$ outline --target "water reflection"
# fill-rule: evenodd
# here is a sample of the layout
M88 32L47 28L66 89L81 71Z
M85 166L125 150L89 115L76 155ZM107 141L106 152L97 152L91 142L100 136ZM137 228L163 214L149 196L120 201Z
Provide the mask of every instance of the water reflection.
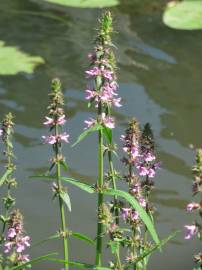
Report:
M160 236L164 237L173 229L182 228L185 223L190 223L191 218L184 210L185 206L191 197L191 182L190 167L193 163L194 151L188 148L188 144L201 145L200 108L202 104L200 80L201 60L200 62L201 48L200 43L202 32L178 32L164 27L160 20L161 5L166 1L160 1L160 5L155 1L139 1L139 9L137 9L137 0L132 3L129 1L118 8L114 8L115 26L119 33L115 38L118 49L117 53L119 66L120 90L124 105L119 111L115 112L119 124L114 137L120 147L119 138L125 128L127 120L135 115L141 123L150 122L154 131L163 167L156 180L156 190L152 198L158 208L158 227ZM47 170L51 151L47 146L41 146L40 138L46 130L42 127L43 118L46 113L46 109L51 78L59 76L63 83L67 113L70 119L67 125L73 143L83 128L83 122L88 116L93 114L92 110L88 109L83 99L85 86L84 71L88 64L86 57L92 46L91 40L95 32L93 28L101 10L56 9L46 5L40 5L38 1L18 0L14 1L8 0L1 3L1 9L5 10L2 14L0 20L1 26L0 31L1 37L7 44L20 47L23 51L43 57L46 63L37 69L33 75L20 74L16 76L1 76L0 81L0 112L1 116L11 109L16 117L16 138L15 150L18 156L18 177L20 181L17 196L21 199L18 204L24 211L26 218L26 227L36 241L53 233L57 225L57 205L51 202L51 188L48 182L29 180L29 175ZM70 169L68 175L82 180L91 184L95 182L97 172L96 145L97 137L92 135L75 148L66 145L64 149ZM151 269L161 270L163 264L165 269L190 269L192 264L191 256L195 242L188 243L183 241L183 234L181 234L165 248L165 252L154 257L151 263ZM94 223L96 215L95 204L95 197L81 192L73 187L69 187L72 200L73 213L69 222L71 227L78 231L84 232L94 237ZM71 257L88 262L92 262L93 252L91 247L86 247L83 254L84 245L79 242L72 241ZM55 16L60 16L67 23L45 16L35 16L5 11L12 10L30 10ZM59 244L51 242L47 247L53 252ZM43 263L44 268L55 269L54 265ZM44 251L44 246L37 251L33 250L33 255ZM122 165L117 158L116 165L122 171ZM182 257L186 254L186 267L182 262ZM38 265L34 269L42 269Z

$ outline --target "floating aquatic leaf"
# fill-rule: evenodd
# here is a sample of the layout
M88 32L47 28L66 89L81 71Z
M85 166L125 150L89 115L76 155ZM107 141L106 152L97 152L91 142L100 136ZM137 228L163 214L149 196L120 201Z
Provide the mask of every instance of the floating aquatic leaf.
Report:
M119 4L119 1L117 0L45 0L43 1L49 2L55 4L56 4L73 7L84 8L97 8L110 7L115 6Z
M31 56L19 50L17 47L5 46L5 43L2 41L0 41L0 75L14 75L20 72L25 72L30 74L33 73L34 69L37 65L45 63L44 62L44 61L41 57L37 56Z
M172 28L184 30L191 30L202 29L202 1L200 0L187 0L185 1L179 2L175 1L169 2L163 16L163 22L168 26Z

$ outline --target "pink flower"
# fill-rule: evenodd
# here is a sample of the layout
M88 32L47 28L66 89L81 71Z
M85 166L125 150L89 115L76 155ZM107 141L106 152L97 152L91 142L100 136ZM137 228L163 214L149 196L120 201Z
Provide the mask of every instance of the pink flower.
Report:
M148 175L150 178L154 178L156 174L155 170L153 168L149 168L148 171Z
M49 126L58 124L59 125L64 125L66 121L65 119L65 115L61 115L57 120L57 121L51 118L46 116L45 119L46 117L46 121L42 123L46 126Z
M14 242L6 242L4 245L4 253L9 253L11 250L14 244Z
M7 239L12 238L14 238L16 236L16 232L15 228L9 228L7 234Z
M139 174L140 176L144 176L148 175L148 169L145 167L141 165L142 166L138 166Z
M199 203L191 202L193 203L189 203L187 206L187 211L190 211L195 210L201 208Z
M101 75L101 70L97 67L96 66L91 69L92 70L85 71L86 74L86 78L89 78Z
M96 122L96 120L92 118L89 118L89 120L85 120L84 122L87 126L83 129L87 129L92 127Z
M139 218L139 213L137 211L133 211L131 214L131 220L133 221L137 221Z
M57 136L57 141L63 141L67 143L69 143L69 137L70 135L65 132L61 133L61 134Z
M112 80L113 78L112 74L113 76L113 72L109 70L104 69L103 68L102 73L105 79Z
M17 261L23 263L29 262L30 261L29 256L28 254L23 254L25 255L19 254L17 258Z
M144 155L144 159L146 162L150 162L156 159L156 158L152 153L148 152Z
M0 129L0 138L3 134L3 129Z
M115 126L114 118L109 116L106 116L105 113L102 113L102 123L107 127L111 129L116 127Z
M59 142L63 141L67 143L69 143L69 133L68 135L65 131L64 133L62 133L56 136L52 135L46 136L42 136L43 141L44 139L44 144L51 144L51 145L56 143Z
M196 233L197 235L198 229L196 225L186 225L184 226L185 228L185 239L188 240L192 238Z
M47 120L42 123L46 126L53 125L54 121L55 120L51 118L46 116L45 119Z
M136 195L140 193L141 189L140 183L135 183L137 184L134 184L130 190L130 193L134 195Z
M56 137L57 136L51 135L47 136L42 136L43 141L44 139L43 143L46 144L51 144L51 145L56 143L57 142Z
M132 146L131 151L132 158L135 159L138 157L139 153L139 151L138 146Z
M16 246L16 250L19 254L20 253L25 250L25 248L30 246L29 240L30 242L30 237L28 236L24 236L26 237L19 238L17 239Z
M140 197L138 200L140 204L142 207L146 207L146 201L144 197Z
M61 115L57 120L56 124L60 125L64 125L66 121L65 116L66 115Z
M85 89L86 96L85 94L85 99L88 100L89 100L96 96L96 92L93 90L91 90L87 89L86 91Z
M124 220L125 220L129 217L131 212L131 208L122 208L122 212L121 215Z
M113 99L112 102L115 107L121 107L122 105L121 103L120 105L121 99L122 98L116 98L118 99Z

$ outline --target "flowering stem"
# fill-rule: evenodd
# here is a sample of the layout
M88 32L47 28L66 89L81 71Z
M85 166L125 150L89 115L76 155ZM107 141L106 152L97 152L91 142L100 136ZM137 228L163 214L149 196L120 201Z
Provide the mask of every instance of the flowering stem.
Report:
M59 198L59 203L61 219L62 232L64 233L62 234L63 240L64 258L65 259L64 268L66 270L68 270L68 239L66 233L66 227L65 212L64 203L60 195ZM57 182L59 193L59 195L62 190L62 186L60 178L61 178L61 169L60 162L58 159L58 157L61 151L61 147L58 142L57 142L55 146L55 152L57 163ZM58 136L59 132L58 131L59 128L57 124L55 127L55 136Z

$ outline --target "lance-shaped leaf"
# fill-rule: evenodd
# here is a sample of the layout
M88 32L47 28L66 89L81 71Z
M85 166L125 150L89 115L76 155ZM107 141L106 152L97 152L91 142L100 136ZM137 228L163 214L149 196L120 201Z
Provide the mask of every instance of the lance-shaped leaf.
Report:
M92 245L95 245L95 241L90 238L87 236L83 234L75 232L72 232L70 235L81 240L86 242Z
M21 264L23 265L15 266L8 269L11 270L17 270L24 269L26 266L31 265L35 263L39 263L38 262L50 259L51 256L54 256L58 254L56 253L49 253L51 254L44 255L33 259L28 262Z
M64 191L61 191L59 194L59 195L64 202L68 208L71 213L71 203L70 198L68 193Z
M151 236L156 244L159 244L160 242L157 234L153 224L149 216L144 209L138 202L137 200L128 193L124 191L120 190L108 189L102 192L104 193L104 194L112 196L118 196L122 197L139 213L140 217L146 226L151 235Z
M73 147L76 145L85 138L85 137L94 132L102 129L103 128L102 125L101 125L97 123L98 124L95 124L91 127L87 129L79 135L78 139L76 141L72 146Z
M81 182L75 179L64 177L59 178L63 181L67 182L73 185L78 187L83 190L89 193L95 193L95 190L89 185Z
M103 129L103 133L109 144L112 144L112 130L109 128L104 126Z
M10 170L9 168L8 170L6 170L2 177L0 179L0 188L2 186L7 178L12 172L11 168Z
M84 241L89 244L94 245L95 243L96 242L87 236L83 234L76 232L69 231L68 233L69 237L74 237L81 240L82 241ZM33 247L30 248L33 248L37 246L45 243L51 240L53 240L58 239L62 237L60 233L59 232L55 234L54 234L43 240L31 246Z

